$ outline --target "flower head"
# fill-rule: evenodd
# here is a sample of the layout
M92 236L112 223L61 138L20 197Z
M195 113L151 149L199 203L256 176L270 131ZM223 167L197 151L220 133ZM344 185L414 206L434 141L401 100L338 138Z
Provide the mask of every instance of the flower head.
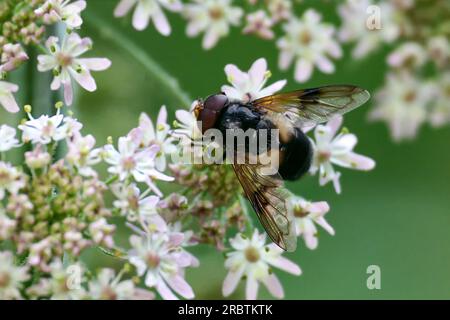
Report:
M135 5L136 7L133 16L132 24L135 29L140 30L146 29L151 19L152 20L156 28L161 34L166 36L171 33L171 27L162 9L162 7L174 12L179 12L182 8L182 3L178 0L120 0L114 12L115 17L124 17Z
M82 25L83 21L80 15L82 11L86 8L86 1L82 0L75 1L67 0L47 0L42 6L35 10L35 14L43 19L44 23L49 24L53 24L61 21L65 23L69 29L79 28Z
M395 73L387 74L387 80L384 87L376 94L376 104L374 109L370 112L369 119L375 121L383 121L387 123L392 137L396 142L405 139L411 139L415 137L421 125L427 121L427 109L433 97L433 88L428 83L424 83L409 73Z
M194 2L185 5L183 13L188 20L188 23L186 32L189 37L194 37L203 32L205 33L203 39L202 45L204 49L210 49L215 46L220 38L226 36L229 32L230 25L235 26L239 24L243 14L243 11L240 7L232 6L232 0L195 0Z
M4 152L19 146L19 142L16 138L16 130L13 128L6 125L1 125L0 128L0 152Z
M273 22L270 17L269 18L264 10L259 10L247 15L246 18L247 24L243 30L243 33L248 34L254 34L264 39L271 39L274 37L274 33L272 30Z
M155 233L140 237L136 235L130 236L130 242L133 248L129 253L129 260L131 264L135 266L139 276L145 276L145 285L150 288L155 288L162 297L167 300L173 300L177 298L173 291L185 298L190 299L194 298L194 294L191 287L184 279L184 269L192 264L190 257L180 253L179 246L184 240L183 234L178 233L176 237L163 233Z
M155 165L158 171L164 171L166 168L166 156L176 151L176 148L174 144L174 138L169 135L170 127L167 121L167 111L165 106L162 106L158 115L155 128L152 121L148 115L144 113L140 114L139 126L131 131L129 135L137 145L144 147L148 147L152 145L158 145L160 148L155 159Z
M100 155L102 150L100 148L94 149L95 143L95 138L91 135L83 137L78 132L73 138L68 141L68 152L66 156L67 161L72 165L76 167L81 175L86 176L96 176L96 172L91 167L101 161Z
M0 161L0 201L4 198L6 190L11 194L17 194L19 190L25 186L25 176L9 163L3 162Z
M278 40L277 45L280 50L279 63L280 68L284 70L288 68L295 59L295 79L299 82L305 82L311 77L315 66L321 71L325 73L333 73L335 69L333 64L329 58L340 58L342 54L339 44L332 38L335 31L333 26L328 24L322 23L320 14L312 9L308 9L300 19L295 18L291 18L283 27L285 34L282 38Z
M38 70L42 72L53 70L54 79L51 85L51 90L58 90L62 85L64 88L64 93L66 104L71 105L73 101L73 97L72 78L81 86L88 91L92 92L97 89L96 82L89 71L102 71L108 69L111 64L110 60L105 58L81 58L79 57L92 47L92 41L88 38L81 38L77 33L72 33L63 40L61 47L59 44L59 39L53 36L48 38L46 45L49 55L38 55Z
M313 163L310 170L314 175L318 170L320 186L332 181L337 193L341 193L340 181L339 183L340 173L334 170L333 165L337 165L342 167L359 170L372 170L375 166L375 162L370 158L354 153L353 150L357 143L357 137L353 134L344 131L337 133L344 119L340 115L331 120L325 125L319 125L315 128L314 133L315 141L312 140L314 151Z
M225 263L225 267L229 270L223 284L222 293L226 296L230 295L236 288L240 279L246 276L246 299L252 300L256 299L259 285L259 282L263 283L274 297L281 298L284 296L283 288L276 275L271 272L271 266L275 267L295 275L301 275L301 269L295 264L289 260L281 256L283 250L273 244L267 245L265 235L260 235L256 229L251 238L244 237L242 234L238 234L232 239L230 239L230 243L235 251L228 253Z
M15 113L19 111L20 110L18 105L13 95L13 93L17 92L19 88L17 85L8 82L2 81L0 81L0 105L2 105L8 112Z
M376 49L383 43L391 43L399 37L401 29L401 25L396 17L397 13L394 7L390 2L384 1L380 3L375 7L372 0L349 0L338 6L338 12L343 22L338 34L341 41L346 42L357 42L357 43L352 53L355 58L362 58L372 51ZM379 8L382 19L382 25L376 25L376 18L373 22L368 15L368 8Z
M225 72L228 80L233 86L225 85L220 89L226 94L229 99L240 100L247 102L252 101L265 96L271 95L280 90L285 86L287 80L280 80L267 87L263 88L271 74L267 69L267 63L264 58L260 58L253 63L248 72L243 72L236 66L232 64L228 64L225 68Z
M297 236L302 236L308 249L316 249L318 245L318 240L316 224L322 226L329 234L334 235L334 230L327 222L324 217L329 210L329 206L327 202L310 202L300 197L291 197L288 202L288 208L294 217Z
M1 62L0 69L0 73L5 72L9 72L14 70L18 67L25 61L29 59L27 55L20 44L14 44L6 43L2 48L2 53L0 61Z
M161 148L157 145L152 145L149 147L142 149L129 137L120 137L118 143L118 151L111 145L105 146L105 161L111 165L108 170L110 173L118 175L119 179L123 182L127 177L131 176L138 182L146 182L158 195L162 194L153 182L154 179L166 181L172 181L174 179L156 170L155 165L155 158Z
M22 138L25 143L30 141L34 144L41 144L45 145L50 143L53 141L59 141L65 139L67 135L66 129L63 124L64 116L58 112L57 114L53 116L43 115L36 119L35 120L29 112L28 117L31 119L22 124L17 127L23 132Z

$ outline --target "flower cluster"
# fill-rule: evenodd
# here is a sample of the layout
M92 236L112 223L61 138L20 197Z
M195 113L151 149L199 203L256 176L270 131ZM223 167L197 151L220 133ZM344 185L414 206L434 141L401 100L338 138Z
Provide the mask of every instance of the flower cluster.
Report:
M13 95L19 90L18 85L2 80L7 78L9 73L20 67L23 63L30 59L24 48L31 45L46 53L37 57L38 63L37 69L41 72L53 72L54 80L51 84L51 90L64 89L65 103L70 106L73 101L72 79L76 81L81 87L91 92L96 90L96 83L90 72L107 70L112 63L106 58L81 58L82 55L92 48L92 41L88 38L81 38L76 32L82 25L81 13L86 7L86 0L32 0L16 1L8 1L0 7L0 105L10 112L18 112L19 108ZM46 35L52 33L51 25L62 25L66 31L61 39L51 35L46 39Z

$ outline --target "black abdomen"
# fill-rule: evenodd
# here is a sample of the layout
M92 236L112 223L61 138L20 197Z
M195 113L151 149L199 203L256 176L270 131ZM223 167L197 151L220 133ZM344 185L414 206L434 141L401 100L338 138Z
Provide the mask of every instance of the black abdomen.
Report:
M283 156L280 166L279 173L284 180L297 180L309 170L312 161L313 151L311 143L306 135L298 128L294 128L293 136L289 142L281 145L281 149Z

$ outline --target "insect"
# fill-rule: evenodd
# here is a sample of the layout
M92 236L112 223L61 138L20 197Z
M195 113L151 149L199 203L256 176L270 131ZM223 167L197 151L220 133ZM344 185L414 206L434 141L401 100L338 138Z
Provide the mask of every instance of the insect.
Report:
M368 91L352 85L336 85L295 91L268 96L246 103L239 101L231 100L223 93L211 95L203 101L199 101L194 109L195 116L202 125L201 130L203 134L209 129L217 129L225 134L227 130L233 130L240 129L245 130L278 129L279 147L278 153L279 165L277 173L268 175L261 172L261 166L257 164L240 163L232 161L234 170L247 198L251 204L261 223L274 243L286 251L294 251L296 247L296 237L293 219L289 213L287 201L288 194L283 187L283 180L297 180L308 171L311 165L313 153L311 142L302 131L303 127L326 122L334 116L346 113L364 104L370 97Z

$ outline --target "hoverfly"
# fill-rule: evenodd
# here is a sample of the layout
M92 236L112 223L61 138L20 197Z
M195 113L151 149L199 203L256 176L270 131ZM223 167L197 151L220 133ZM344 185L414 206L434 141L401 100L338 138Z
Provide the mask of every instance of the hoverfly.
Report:
M287 192L282 188L284 180L297 180L309 170L312 161L313 149L309 139L302 130L303 127L314 125L327 121L334 116L346 113L364 104L370 97L368 91L352 85L336 85L295 91L263 97L247 103L231 100L223 93L211 95L203 101L199 101L195 107L194 112L198 122L202 124L201 130L203 135L208 129L216 129L223 133L227 130L240 129L278 129L280 145L278 173L270 175L262 175L258 164L242 164L232 161L233 168L247 198L251 204L261 223L274 243L283 249L289 251L295 251L297 242L293 220L289 213L287 201Z

